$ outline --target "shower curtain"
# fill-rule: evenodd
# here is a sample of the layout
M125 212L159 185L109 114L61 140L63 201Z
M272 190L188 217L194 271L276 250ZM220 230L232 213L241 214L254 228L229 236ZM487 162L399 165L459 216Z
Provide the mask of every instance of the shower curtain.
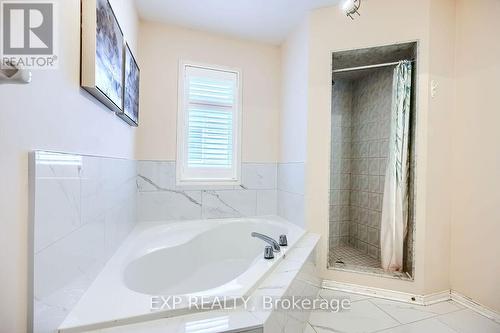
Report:
M407 233L408 201L409 152L409 138L411 87L412 65L410 61L401 61L394 70L392 107L391 116L391 133L389 139L389 153L385 178L384 192L382 208L381 233L380 237L381 245L381 258L382 268L389 272L401 272L403 267L404 241Z

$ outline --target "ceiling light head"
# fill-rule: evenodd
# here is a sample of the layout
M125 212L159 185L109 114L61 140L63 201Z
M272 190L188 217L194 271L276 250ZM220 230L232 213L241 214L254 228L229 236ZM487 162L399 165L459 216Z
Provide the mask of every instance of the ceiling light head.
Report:
M359 11L361 0L345 0L345 1L342 6L342 8L345 14L352 19L354 19L353 15L355 14L359 14L357 15L360 16Z

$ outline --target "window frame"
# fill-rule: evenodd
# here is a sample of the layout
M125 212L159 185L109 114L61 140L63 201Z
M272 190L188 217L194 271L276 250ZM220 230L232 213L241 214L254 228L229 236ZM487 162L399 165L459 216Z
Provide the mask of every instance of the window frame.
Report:
M241 185L241 160L242 96L242 77L240 69L217 65L211 65L190 61L182 60L179 62L178 81L178 99L177 122L177 138L176 147L177 151L176 172L176 183L178 186L189 185L201 186L210 185L223 185L236 186ZM236 96L236 100L234 105L233 120L236 124L233 128L233 160L234 164L231 171L231 177L217 177L215 171L212 175L206 169L202 169L199 174L195 177L188 175L187 170L188 153L187 148L188 137L187 133L188 129L188 99L186 79L187 67L194 67L209 70L232 73L236 75L237 88L235 92ZM222 169L213 169L217 171Z

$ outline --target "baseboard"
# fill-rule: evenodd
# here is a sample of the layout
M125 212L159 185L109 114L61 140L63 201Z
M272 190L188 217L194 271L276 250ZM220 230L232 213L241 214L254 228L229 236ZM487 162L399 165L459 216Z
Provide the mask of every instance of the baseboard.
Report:
M426 295L421 296L423 301L422 304L425 305L429 305L441 302L450 300L451 298L450 290L445 290L443 291L434 293Z
M456 291L451 290L451 299L456 302L494 321L500 324L500 313L490 309L478 303L472 299Z
M397 291L358 285L332 281L323 279L322 288L374 297L420 305L429 305L445 301L452 300L488 318L500 324L500 313L490 309L476 302L470 298L453 290L448 290L426 295L418 295Z
M397 291L372 287L358 285L325 280L324 279L322 286L323 288L341 291L368 296L404 302L412 304L424 305L428 305L452 299L451 298L449 290L427 295L419 295Z

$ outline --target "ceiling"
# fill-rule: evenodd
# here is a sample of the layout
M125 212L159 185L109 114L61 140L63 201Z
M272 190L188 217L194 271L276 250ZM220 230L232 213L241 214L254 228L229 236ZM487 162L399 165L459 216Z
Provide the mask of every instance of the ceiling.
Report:
M309 10L335 5L341 0L135 0L141 19L163 22L195 29L225 34L237 37L256 40L269 43L280 44L291 30L297 25Z

